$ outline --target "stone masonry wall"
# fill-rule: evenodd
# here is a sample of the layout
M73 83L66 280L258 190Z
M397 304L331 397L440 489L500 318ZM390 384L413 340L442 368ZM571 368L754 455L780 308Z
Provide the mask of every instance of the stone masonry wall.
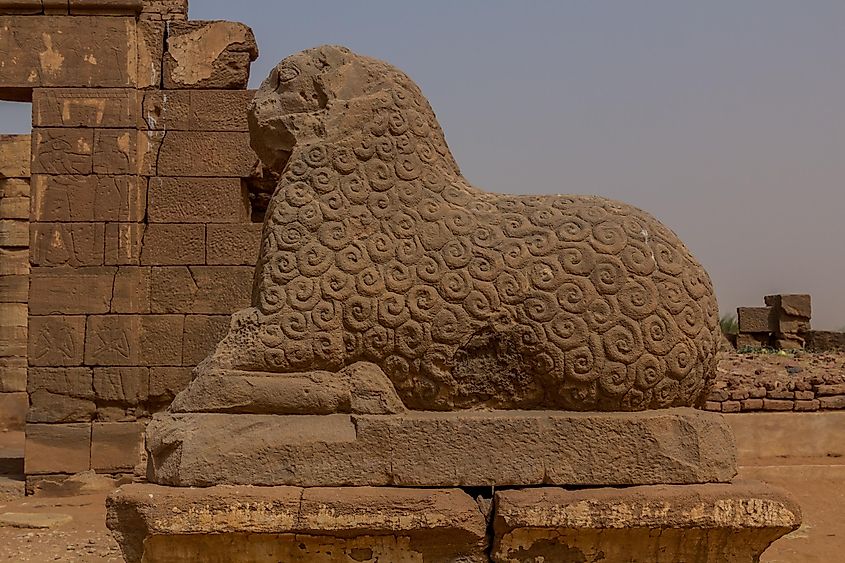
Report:
M29 237L29 217L30 135L0 136L0 431L23 429L28 404L26 390L27 315L29 261L28 255Z
M150 414L164 408L190 379L191 370L223 336L231 312L248 305L261 225L253 222L246 181L256 168L257 158L249 146L245 109L253 93L246 90L250 63L258 56L251 30L238 23L188 21L186 0L151 1L123 0L95 3L71 0L56 10L39 1L0 0L0 61L6 64L0 82L0 98L33 101L32 184L30 239L31 282L29 290L26 471L29 483L50 476L57 478L87 469L120 474L141 468L143 430Z

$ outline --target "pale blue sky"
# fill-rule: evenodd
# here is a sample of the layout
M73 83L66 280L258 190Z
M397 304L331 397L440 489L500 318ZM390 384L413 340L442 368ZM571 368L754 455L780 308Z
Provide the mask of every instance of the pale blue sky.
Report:
M596 193L642 206L674 229L711 273L723 312L741 305L762 305L762 295L775 292L808 292L813 295L815 328L845 327L845 58L845 0L717 0L681 2L676 0L560 1L429 0L425 2L325 0L314 2L192 0L191 19L238 19L254 28L262 55L253 67L253 85L257 85L278 60L298 50L324 43L337 43L396 64L418 82L436 110L456 158L470 181L490 191L521 193ZM29 121L27 110L0 103L0 132L26 131Z

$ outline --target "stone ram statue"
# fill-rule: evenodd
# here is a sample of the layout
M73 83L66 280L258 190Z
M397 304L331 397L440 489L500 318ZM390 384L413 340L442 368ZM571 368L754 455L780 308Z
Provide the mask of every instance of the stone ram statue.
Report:
M234 315L228 336L198 369L198 376L270 378L277 383L305 378L329 387L344 379L351 385L372 385L395 398L383 411L480 409L639 410L699 404L714 374L719 331L716 301L709 277L673 232L639 209L601 197L569 195L501 195L482 191L463 179L429 103L413 81L391 65L335 46L322 46L285 58L259 89L250 111L251 143L265 164L281 176L265 218L251 307ZM230 392L224 411L274 412L274 405L287 401L278 387L259 409L253 396L238 408L230 397L250 391ZM204 385L195 379L194 390L174 403L175 412L193 410L187 399Z

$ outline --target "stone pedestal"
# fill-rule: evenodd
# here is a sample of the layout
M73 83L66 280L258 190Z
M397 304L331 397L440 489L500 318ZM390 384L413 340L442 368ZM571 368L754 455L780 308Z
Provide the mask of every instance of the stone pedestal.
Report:
M731 430L721 415L685 408L623 413L540 411L410 412L392 415L335 414L323 415L279 415L196 413L192 414L158 413L148 428L147 447L149 451L148 480L159 484L177 486L207 486L225 484L272 486L388 486L421 487L560 485L607 486L728 482L736 475L735 447Z
M569 490L553 487L497 491L492 500L475 500L461 489L435 489L371 487L323 488L218 486L200 489L127 484L108 498L108 526L115 532L128 563L238 562L385 562L579 562L600 560L605 563L640 561L702 563L754 563L773 540L798 527L801 515L796 505L781 493L760 483L742 482L730 484L655 486Z

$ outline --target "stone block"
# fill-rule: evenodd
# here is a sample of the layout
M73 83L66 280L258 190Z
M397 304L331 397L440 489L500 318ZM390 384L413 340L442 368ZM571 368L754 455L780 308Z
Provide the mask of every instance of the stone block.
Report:
M107 313L110 309L116 267L87 267L85 268L33 268L31 275L29 310L31 315L68 314L86 314Z
M173 267L156 267L152 269L151 282L151 310L155 313L179 313L230 314L249 305L250 301L253 272L253 267L237 266L175 266Z
M717 412L721 412L721 402L711 401L705 401L703 408L706 411Z
M0 246L7 247L12 247L25 248L29 246L29 227L27 222L16 220L4 219L0 221Z
M0 135L0 178L26 178L30 177L31 171L30 163L31 159L31 139L30 135ZM2 60L3 43L3 39L0 39L0 60ZM0 79L0 88L2 88L6 78ZM0 28L2 28L2 17L0 17Z
M83 364L83 358L85 339L85 316L31 316L29 326L28 358L30 366L77 366Z
M26 327L28 324L28 309L26 303L0 303L0 326L5 327Z
M208 224L206 228L206 240L207 246L206 253L207 263L211 265L246 265L253 266L257 263L261 241L262 224L258 223L230 224Z
M773 307L777 310L778 316L783 315L798 317L808 321L811 317L811 296L807 294L776 294L763 297L766 305Z
M764 387L755 387L748 389L749 398L756 399L761 399L766 397L767 391Z
M772 399L785 399L790 400L795 399L795 392L784 389L773 389L767 391L767 398Z
M131 422L96 422L92 425L91 448L91 468L97 471L111 472L120 471L131 471L138 462L143 448L143 435L144 427L143 423Z
M819 410L820 406L820 400L810 399L812 400L796 400L794 403L794 410L797 412L810 412Z
M148 221L152 223L249 223L251 212L248 194L245 186L239 178L151 178L149 182L149 196Z
M90 422L96 412L96 406L93 401L50 392L44 389L39 389L29 394L30 407L27 416L27 422L34 423L63 423Z
M741 408L741 401L725 401L721 403L721 412L730 413L740 412Z
M141 257L141 265L201 265L205 263L205 226L201 224L148 224L146 230Z
M88 317L86 331L85 364L95 366L139 366L180 365L182 356L181 341L183 330L183 315L104 315Z
M796 390L794 393L794 398L797 400L811 400L815 398L815 393L812 391L802 391Z
M149 369L145 367L108 367L104 368L95 368L93 372L93 389L98 399L135 405L148 399L149 395Z
M111 303L111 313L142 314L150 312L150 267L120 266L115 274L113 295Z
M177 394L187 387L191 380L192 376L192 368L188 367L152 367L150 370L150 381L149 386L150 397L161 401L165 401L169 404Z
M104 264L104 245L105 223L30 223L30 255L32 265L53 267L60 266L70 266L76 268L87 266L99 266Z
M223 177L246 178L253 172L258 159L249 144L249 133L241 132L205 132L173 131L167 133L161 145L158 162L157 174L161 176L192 177Z
M143 102L143 125L151 129L171 131L235 131L248 132L247 113L248 106L255 94L253 90L155 90L146 93Z
M172 23L168 29L167 48L164 60L164 88L169 89L246 89L249 76L250 62L257 58L258 51L252 31L241 23L218 21L187 21Z
M141 261L147 225L140 223L110 223L106 225L105 236L104 262L109 265L138 265Z
M763 398L753 398L741 401L741 411L752 411L763 410Z
M250 415L157 413L148 427L147 443L150 460L147 477L153 482L175 486L208 486L225 483L264 486L286 485L309 486L495 486L548 484L573 485L616 485L717 482L729 481L736 474L734 440L723 416L690 409L665 409L632 413L575 413L556 411L514 411L410 412L399 415Z
M663 485L611 489L607 488L571 490L550 487L497 491L494 496L493 533L490 561L500 563L520 561L640 561L669 562L680 561L744 563L759 561L761 553L776 539L798 528L801 523L801 512L798 504L782 491L761 483L745 481L733 484Z
M845 395L835 395L831 396L823 396L818 399L820 409L845 409Z
M415 489L386 487L328 488L303 489L295 487L254 488L225 486L201 489L180 489L144 484L122 486L107 499L107 524L116 536L128 563L165 559L178 563L215 559L236 563L255 561L257 552L271 561L327 561L326 554L338 561L383 562L413 561L479 563L488 562L485 516L470 495L458 489Z
M59 221L63 222L86 221L142 221L145 215L146 203L146 179L138 176L102 176L36 175L32 181L31 219L35 221Z
M30 204L29 197L2 197L0 200L0 219L20 219L29 220L29 210Z
M127 15L134 16L140 13L143 5L143 0L68 0L69 13L72 15L79 15L94 16L101 15L114 16Z
M183 21L187 19L188 5L188 0L145 0L143 4L141 19L143 20L152 19L158 21L162 20L173 21Z
M6 276L11 275L28 275L30 271L29 256L29 252L28 248L18 249L0 248L0 275ZM28 246L28 227L27 230L27 243ZM0 221L0 228L2 228L2 221Z
M66 89L58 88L42 89L38 88L33 91L33 127L42 127L132 128L136 126L139 118L142 93L135 89L118 89L100 88L82 89L78 88Z
M0 30L12 29L16 32L0 34L0 60L5 61L0 88L21 89L64 87L80 88L101 87L127 88L135 86L137 73L137 48L135 17L89 17L84 20L84 32L79 28L83 21L72 16L38 17L0 16ZM66 15L68 2L62 2Z
M165 39L165 23L161 21L152 21L146 20L137 22L138 65L137 70L137 87L142 89L151 88L160 88L162 79L162 68ZM145 0L145 7L150 4L150 0Z
M6 327L0 326L0 356L25 356L27 349L27 327Z
M821 396L841 395L845 395L845 383L841 384L824 384L816 386L816 395Z
M23 355L19 357L6 357L0 358L0 393L12 393L25 392L27 383L27 374L26 359Z
M30 394L40 391L84 399L94 399L94 391L92 373L90 368L82 367L58 368L30 367L28 373L27 390Z
M30 197L29 169L27 163L27 176L24 178L4 178L0 173L0 198ZM31 143L27 141L27 146L31 147ZM1 160L0 162L0 166L4 166ZM2 147L2 142L0 142L0 147Z
M91 427L90 423L76 423L72 424L26 424L26 433L25 468L27 475L38 474L67 473L71 474L88 470L90 465Z
M16 392L18 393L0 393L0 432L11 431L19 431L24 429L28 406L27 393Z
M75 174L84 175L93 173L94 129L57 128L35 129L33 135L33 149L32 174Z
M793 410L793 400L789 400L767 399L769 398L761 400L763 401L763 410L768 411L789 411Z
M794 337L794 335L788 334L778 334L778 336L773 340L774 348L781 350L799 350L804 348L804 342L803 338Z
M141 174L144 167L144 173L149 173L149 164L150 156L143 154L151 148L147 135L134 129L97 129L94 138L93 168L94 174Z
M183 353L182 364L188 366L195 366L208 356L227 333L230 319L229 315L186 315L185 320L182 349Z
M738 307L737 311L738 325L740 333L768 333L776 330L775 321L776 320L771 307Z

